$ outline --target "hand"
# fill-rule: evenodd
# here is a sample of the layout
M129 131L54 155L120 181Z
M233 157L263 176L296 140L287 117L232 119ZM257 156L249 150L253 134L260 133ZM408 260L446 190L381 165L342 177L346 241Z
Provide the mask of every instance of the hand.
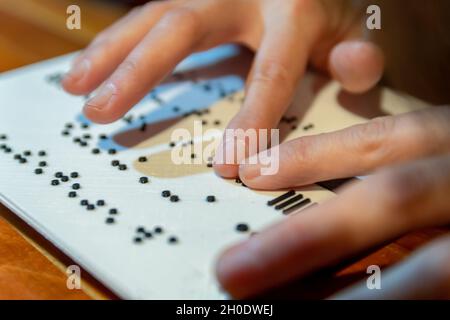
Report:
M219 260L217 268L218 278L225 289L238 298L249 297L342 260L350 256L414 230L434 226L444 226L450 223L450 107L436 107L403 115L379 118L365 124L355 126L336 132L296 139L280 146L280 172L274 176L258 176L259 165L241 165L240 176L247 186L262 189L273 189L307 184L322 180L366 174L380 167L385 167L365 179L345 187L339 195L329 201L297 214L226 251ZM361 285L333 298L450 298L450 237L433 244L405 262L396 267L383 278L383 289L370 291Z
M358 92L369 89L377 83L383 72L383 56L376 46L363 40L359 20L354 17L359 14L358 10L344 5L348 1L340 0L174 0L153 2L136 9L99 35L86 50L75 59L72 69L63 80L62 85L68 92L85 95L100 86L99 93L85 104L84 113L89 119L99 123L108 123L119 119L156 85L184 58L192 52L203 50L228 42L241 43L257 52L247 83L246 100L240 112L229 124L229 128L275 128L290 102L297 83L301 78L308 62L320 69L328 72L349 91ZM233 165L215 165L216 172L224 176L237 176L238 162Z

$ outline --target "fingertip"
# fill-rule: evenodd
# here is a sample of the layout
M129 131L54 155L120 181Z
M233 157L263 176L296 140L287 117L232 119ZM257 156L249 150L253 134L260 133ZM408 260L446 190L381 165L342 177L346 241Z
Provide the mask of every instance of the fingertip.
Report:
M335 79L340 82L343 88L348 91L354 93L361 93L369 90L377 84L383 75L384 67L384 55L380 48L376 45L367 41L346 41L340 43L334 47L330 55L329 60L330 72Z
M234 178L238 177L239 166L238 165L224 164L219 164L213 163L213 167L217 175L224 178Z
M75 95L83 95L89 93L91 90L87 81L87 79L91 70L91 61L87 59L80 59L75 61L72 67L69 71L64 77L61 82L63 89L68 92Z

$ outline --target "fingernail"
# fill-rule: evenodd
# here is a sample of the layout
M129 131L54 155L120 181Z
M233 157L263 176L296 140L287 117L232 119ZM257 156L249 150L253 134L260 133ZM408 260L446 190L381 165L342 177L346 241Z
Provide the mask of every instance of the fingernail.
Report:
M71 69L66 75L66 78L70 78L71 81L76 82L80 81L89 71L91 65L89 60L85 59L82 60L74 64Z
M111 83L108 84L103 86L95 96L86 102L86 107L88 107L98 109L103 109L108 106L116 90L115 86Z

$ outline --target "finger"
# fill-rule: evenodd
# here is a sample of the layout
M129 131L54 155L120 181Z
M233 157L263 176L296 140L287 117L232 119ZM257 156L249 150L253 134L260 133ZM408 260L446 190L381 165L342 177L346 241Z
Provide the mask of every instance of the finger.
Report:
M239 174L242 181L250 187L260 189L278 189L282 187L305 185L319 181L365 174L379 167L444 152L450 150L450 128L448 124L450 120L450 107L434 107L429 109L396 116L377 118L367 123L354 126L335 132L303 137L290 141L279 146L279 159L278 172L274 175L261 175L261 171L265 166L260 163L256 164L256 160L247 160L240 168Z
M268 21L263 39L256 55L250 76L247 82L246 97L242 108L229 124L222 141L216 152L214 168L217 174L224 177L234 177L238 175L239 164L248 154L244 151L237 148L246 148L246 143L238 141L232 134L236 129L249 130L271 129L276 127L291 101L297 84L304 72L311 46L315 43L321 31L321 21L311 8L301 8L305 14L290 18L286 15L272 17L273 21ZM311 22L311 16L315 16L317 20ZM312 2L305 2L310 6L316 4Z
M450 299L450 237L448 236L433 242L422 249L407 260L381 274L380 283L381 287L377 290L373 289L369 290L366 282L358 284L331 297L331 299L348 300L388 299L391 300L398 299L407 300L442 299Z
M69 92L75 94L85 94L91 92L96 88L108 77L152 27L156 24L163 14L172 6L172 2L158 2L150 2L142 7L135 8L126 16L99 34L89 46L74 60L72 68L65 77L62 82L64 89Z
M439 225L444 225L450 222L450 203L447 198L450 191L450 154L439 158L423 160L409 165L387 169L360 182L350 185L337 197L320 205L304 211L274 226L227 250L220 258L217 265L217 276L223 287L234 296L239 298L246 297L261 293L265 290L299 277L318 269L337 262L415 229Z
M340 43L333 48L330 54L328 63L331 75L339 82L345 90L355 93L361 93L369 90L376 85L382 76L384 68L384 57L380 48L371 42L354 40L355 41L345 41Z

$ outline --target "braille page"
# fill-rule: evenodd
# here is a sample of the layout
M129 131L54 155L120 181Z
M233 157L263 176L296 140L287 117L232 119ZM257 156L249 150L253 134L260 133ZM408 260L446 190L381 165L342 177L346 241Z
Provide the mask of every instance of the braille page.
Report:
M151 92L121 120L109 125L94 125L80 113L86 98L71 96L60 88L61 75L69 69L72 54L0 75L0 197L2 202L85 269L123 298L142 299L210 299L225 298L214 277L214 263L220 251L233 243L251 236L266 226L295 214L305 214L308 207L333 197L334 193L316 185L277 192L256 192L246 187L241 181L220 179L214 173L209 160L204 163L188 165L175 165L171 160L171 149L179 147L195 158L200 156L206 142L200 140L202 134L195 130L195 121L202 121L204 132L210 128L209 138L216 137L242 104L244 79L251 58L233 46L224 46L193 55L181 63L172 75ZM341 92L337 84L311 74L307 74L290 109L280 123L280 130L285 139L331 131L364 121L377 115L403 112L426 106L421 102L385 89L377 89L364 96L350 96ZM187 140L173 140L172 133L176 128L184 128L192 137Z

